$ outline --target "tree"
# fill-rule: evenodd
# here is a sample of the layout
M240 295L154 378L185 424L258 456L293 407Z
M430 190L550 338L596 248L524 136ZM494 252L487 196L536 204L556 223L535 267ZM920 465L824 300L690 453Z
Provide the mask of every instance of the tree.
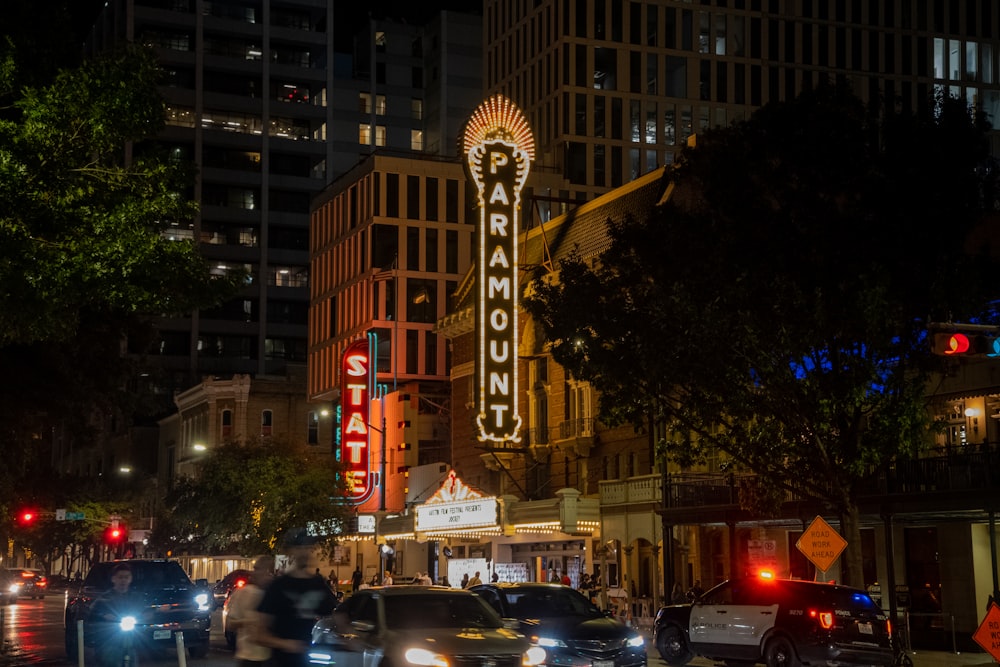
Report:
M712 447L727 453L736 465L755 472L779 493L790 490L838 513L849 546L842 564L844 582L862 585L857 485L875 466L921 448L928 427L923 398L926 374L932 368L926 341L926 318L977 317L989 283L984 279L989 253L968 254L964 243L981 216L989 187L984 122L953 100L939 100L936 118L886 117L882 123L854 95L824 86L793 101L765 106L747 121L700 135L669 176L677 187L671 200L648 216L608 224L612 246L596 259L573 256L560 264L558 278L538 276L523 304L549 338L553 357L579 379L590 381L600 393L601 418L610 423L632 422L672 434L658 445L666 455L686 466L699 462ZM777 494L756 499L758 506L775 506Z
M163 551L188 547L203 553L230 553L235 551L246 556L274 550L287 531L293 528L312 526L321 534L327 535L326 546L332 546L336 535L342 529L347 510L342 500L345 495L343 481L329 455L313 454L272 440L246 443L228 443L205 455L197 477L183 479L168 497L169 514L154 532L155 546Z
M165 125L165 108L156 86L161 73L150 50L134 47L61 71L47 84L29 85L50 69L36 66L32 77L17 76L34 54L17 50L0 43L0 285L0 365L5 371L0 381L0 444L7 458L0 479L0 499L10 492L14 479L29 472L41 429L59 421L86 443L93 414L118 407L130 415L138 397L127 383L139 359L156 340L153 317L181 314L219 303L243 284L243 274L213 275L193 240L173 240L164 232L170 228L187 229L196 212L190 167L170 158L150 141Z

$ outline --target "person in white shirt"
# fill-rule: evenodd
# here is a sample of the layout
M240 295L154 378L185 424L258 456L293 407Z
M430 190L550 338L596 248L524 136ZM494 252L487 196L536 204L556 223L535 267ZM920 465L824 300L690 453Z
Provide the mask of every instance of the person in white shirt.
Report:
M256 559L253 565L253 571L246 585L233 590L228 604L227 627L236 630L236 642L235 657L241 667L259 667L271 659L271 649L257 642L261 618L257 608L264 595L264 591L274 578L275 561L274 557L265 555Z

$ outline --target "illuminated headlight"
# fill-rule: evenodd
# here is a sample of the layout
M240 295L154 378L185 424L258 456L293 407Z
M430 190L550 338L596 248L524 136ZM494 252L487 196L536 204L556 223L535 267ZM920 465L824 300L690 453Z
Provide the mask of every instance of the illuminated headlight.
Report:
M11 584L8 589L10 593L15 593L15 594L19 591L20 585L15 583L16 584Z
M561 639L545 637L534 637L534 642L539 646L545 648L566 648L567 644Z
M119 626L122 631L130 631L134 629L136 625L136 618L133 616L125 616L119 621Z
M195 601L198 606L199 611L206 611L210 609L209 600L209 595L206 593L200 593L195 596Z
M448 659L444 656L438 653L422 648L409 648L404 653L405 659L411 664L426 667L449 667Z
M635 648L644 646L644 637L640 635L636 635L629 638L627 642L627 646Z
M308 652L308 659L310 664L327 665L332 665L334 661L332 654L321 652Z
M522 667L534 667L545 663L547 655L544 649L539 646L532 646L522 655Z

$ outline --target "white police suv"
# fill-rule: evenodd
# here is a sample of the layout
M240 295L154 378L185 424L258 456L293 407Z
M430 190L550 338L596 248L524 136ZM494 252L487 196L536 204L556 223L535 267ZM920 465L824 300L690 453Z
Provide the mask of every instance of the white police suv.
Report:
M727 581L709 590L692 603L668 606L660 609L655 620L654 643L663 660L672 666L685 665L696 655L730 664L763 662L770 667L797 667L801 665L892 665L894 656L891 641L891 624L883 612L863 590L825 583L778 579L764 573L758 576Z

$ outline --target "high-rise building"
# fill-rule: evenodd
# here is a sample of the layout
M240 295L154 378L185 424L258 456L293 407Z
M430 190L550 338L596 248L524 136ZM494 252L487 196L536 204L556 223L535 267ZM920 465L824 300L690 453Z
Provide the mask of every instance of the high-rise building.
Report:
M751 111L771 101L789 100L825 79L848 83L864 101L880 100L906 112L924 107L943 92L982 107L996 125L1000 120L1000 8L991 0L894 0L886 3L857 0L571 0L538 0L528 3L505 0L484 0L485 90L508 96L522 108L537 136L539 163L557 167L573 185L575 198L587 199L674 160L690 134L746 118ZM1000 154L1000 139L994 138L994 154Z
M153 45L167 74L161 90L167 103L167 128L158 139L177 157L198 167L189 195L200 203L200 213L190 226L170 229L171 237L196 240L216 272L246 268L249 281L236 297L214 309L159 321L160 343L154 351L165 373L159 380L165 395L197 384L204 375L282 374L288 364L306 363L309 296L309 215L311 198L366 156L386 148L424 153L451 152L460 124L481 94L479 18L444 12L425 25L365 17L353 24L360 12L321 0L110 0L95 25L87 44L91 52L108 49L125 40Z

